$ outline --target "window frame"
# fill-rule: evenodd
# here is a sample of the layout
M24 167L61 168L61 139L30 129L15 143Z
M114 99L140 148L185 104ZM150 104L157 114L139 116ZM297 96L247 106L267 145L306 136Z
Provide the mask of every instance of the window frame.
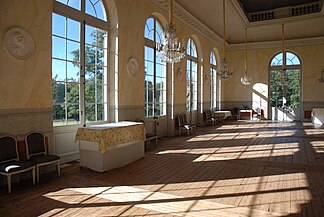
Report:
M299 105L297 108L301 108L302 94L302 62L299 56L293 52L289 51L283 51L285 52L280 51L273 56L270 61L269 68L269 91L268 89L269 95L269 106L270 108L272 103L271 100L271 84L272 80L271 77L273 72L285 70L285 75L281 77L281 79L286 81L284 82L287 82L288 71L292 71L299 70L299 77L300 75L299 82ZM287 54L292 54L294 58L297 58L298 62L298 64L287 65ZM277 62L281 62L281 64L272 65L274 59L277 59ZM280 54L281 56L281 61L277 58ZM283 86L288 86L285 84L281 84L281 88L283 88ZM279 102L279 106L280 108L280 104ZM280 84L276 85L279 86L279 85Z
M64 127L74 125L86 125L86 122L95 123L105 122L108 121L108 79L109 73L108 68L108 55L109 51L108 42L108 37L109 27L107 9L104 1L100 0L103 7L103 12L107 20L108 21L104 21L89 14L85 12L85 0L81 0L81 10L76 9L55 0L53 0L53 8L52 15L56 14L65 18L66 19L70 19L79 23L80 29L79 35L80 39L79 56L80 65L79 76L79 82L76 83L79 85L79 119L78 123L69 123L67 117L63 123L64 124L54 125L55 120L53 117L53 126ZM86 26L91 26L96 30L100 29L106 32L107 36L105 40L106 46L103 50L107 49L104 55L104 62L107 63L104 68L107 70L102 72L105 77L103 84L101 84L102 88L103 106L103 117L101 121L97 119L98 112L99 111L95 110L95 114L96 120L92 121L87 121L86 118L87 113L86 110L86 95L85 90L86 86L85 79L86 75L85 73L85 69L87 65L85 61L85 56L86 39L85 32ZM100 104L95 97L96 108ZM97 83L95 83L95 91L98 86L101 86ZM67 81L63 81L65 86L65 94ZM52 53L52 60L56 59ZM96 97L99 92L95 92ZM65 111L65 118L66 116L67 111ZM52 31L52 39L54 35ZM53 108L55 105L53 101ZM64 103L66 103L66 99ZM53 74L52 77L53 80Z
M144 47L144 118L157 117L162 117L167 115L167 108L166 110L167 104L167 63L163 62L159 56L157 49L157 42L161 44L163 43L163 38L162 36L163 32L163 28L159 20L155 17L151 16L146 19L145 23L144 34L144 42L145 40ZM149 101L149 89L146 85L146 68L147 62L153 63L153 70L152 75L147 75L153 77L152 97L152 101ZM153 31L153 40L146 37L146 28L150 19L154 20L153 21L153 29L148 29L149 31ZM146 58L146 48L153 50L153 61ZM162 89L157 89L157 80L160 79L164 81L163 83L165 84ZM164 75L158 76L157 69L159 65L163 71L164 69ZM158 91L160 91L160 97L162 93L162 102L157 99ZM152 106L152 114L148 111L149 105ZM157 108L160 107L160 111L158 114ZM161 32L156 32L161 29Z
M210 88L210 108L213 110L217 108L218 104L218 89L217 89L219 85L217 85L217 83L219 80L217 76L217 62L216 55L214 51L211 51L210 56L210 79L211 77ZM213 59L215 61L212 61L212 57Z
M187 95L186 97L186 110L187 112L192 111L197 111L198 109L198 65L197 48L196 44L192 38L189 38L187 43L187 47L186 56L187 57L186 64L186 79L187 85L186 90L186 94L189 95L189 99ZM196 66L195 72L193 68L195 64ZM188 88L188 83L190 87ZM189 69L188 67L189 64ZM195 74L196 76L193 75Z

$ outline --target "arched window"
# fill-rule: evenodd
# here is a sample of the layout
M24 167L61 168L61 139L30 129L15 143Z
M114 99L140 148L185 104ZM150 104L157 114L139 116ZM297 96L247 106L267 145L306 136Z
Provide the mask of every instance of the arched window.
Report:
M151 17L146 20L144 34L145 40L144 55L145 77L144 75L145 83L145 98L144 96L145 102L145 117L161 116L166 115L166 103L167 105L166 96L166 63L162 61L157 52L156 45L157 42L161 44L163 43L162 30L161 26L155 18Z
M107 91L108 75L107 65L108 59L108 25L106 13L103 3L99 0L56 0L53 5L52 24L52 73L53 105L53 126L61 125L82 124L88 122L106 121L108 114L108 95Z
M191 38L188 40L187 47L187 70L186 72L187 88L186 105L187 111L193 111L197 110L197 104L198 90L197 77L198 66L197 51L195 42Z
M211 109L215 109L217 106L217 76L216 72L217 68L216 63L216 57L214 52L212 51L210 55L210 70L211 86L210 90L211 104Z
M289 109L295 109L300 107L301 73L301 64L300 60L296 54L289 52L281 52L274 57L271 61L270 66L270 107L281 108L285 111L290 112Z

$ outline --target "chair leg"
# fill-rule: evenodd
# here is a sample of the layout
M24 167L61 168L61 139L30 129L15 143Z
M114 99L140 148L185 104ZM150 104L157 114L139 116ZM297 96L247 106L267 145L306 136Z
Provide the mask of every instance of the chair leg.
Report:
M62 175L61 174L60 169L60 161L57 162L57 166L58 176Z
M11 193L11 175L9 174L8 173L7 178L8 192L10 195Z
M35 186L35 168L33 168L32 171L33 186L34 184Z
M39 167L40 166L36 165L36 173L37 179L37 183L39 183Z

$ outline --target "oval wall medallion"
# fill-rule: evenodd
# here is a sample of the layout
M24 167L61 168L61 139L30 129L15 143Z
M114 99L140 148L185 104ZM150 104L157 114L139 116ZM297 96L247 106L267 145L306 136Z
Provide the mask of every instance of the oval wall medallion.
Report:
M134 77L135 76L136 76L139 70L139 65L137 59L133 57L134 58L130 58L128 61L127 66L127 70L130 75Z
M3 43L7 50L10 55L18 59L22 60L27 58L31 56L34 52L35 48L35 44L33 39L31 35L24 29L20 27L14 27L6 31L3 38Z
M177 72L177 74L178 80L182 81L183 77L183 72L181 68L179 68Z

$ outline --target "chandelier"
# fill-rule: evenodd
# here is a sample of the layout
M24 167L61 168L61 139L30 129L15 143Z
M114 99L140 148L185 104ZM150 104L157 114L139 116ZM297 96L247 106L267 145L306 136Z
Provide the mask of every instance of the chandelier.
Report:
M184 59L186 50L184 46L184 40L182 40L182 43L178 41L178 35L176 27L173 23L173 0L169 0L169 24L167 25L165 30L163 34L164 36L164 45L163 45L159 43L157 45L157 49L162 60L162 61L170 63L174 63L179 62L183 57Z
M226 80L233 76L233 68L230 67L227 60L226 61L225 55L226 51L225 42L226 38L225 15L225 0L223 0L223 57L217 69L217 74L220 80Z
M243 77L241 77L241 83L244 85L250 85L252 80L251 77L250 78L247 74L247 28L245 28L245 73Z

